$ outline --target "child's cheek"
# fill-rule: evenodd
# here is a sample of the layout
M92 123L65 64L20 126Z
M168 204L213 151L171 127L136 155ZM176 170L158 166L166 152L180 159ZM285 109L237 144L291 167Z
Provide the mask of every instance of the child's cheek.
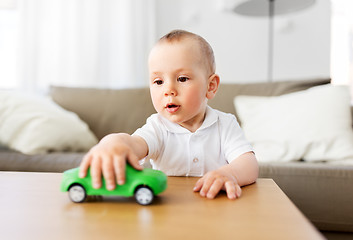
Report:
M163 104L161 100L152 89L151 92L151 97L153 105L156 111L159 112L161 109L162 104Z

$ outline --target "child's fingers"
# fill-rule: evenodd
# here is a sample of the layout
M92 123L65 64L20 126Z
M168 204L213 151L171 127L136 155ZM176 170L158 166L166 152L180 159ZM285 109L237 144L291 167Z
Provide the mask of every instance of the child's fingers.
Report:
M123 185L125 182L125 178L126 158L127 157L119 155L114 157L114 169L117 183L120 185Z
M106 188L109 190L114 190L116 186L115 176L114 171L113 163L112 163L111 159L108 158L110 157L106 157L106 159L103 159L102 168L103 175L106 183Z
M205 178L205 180L202 187L200 191L200 195L203 197L206 197L214 181L214 178Z
M86 177L87 172L89 167L91 163L91 158L92 158L90 154L86 154L81 162L79 170L79 177L82 178Z
M92 179L93 187L96 189L100 188L102 183L101 176L102 172L101 159L102 158L97 157L93 158L91 162L91 166L90 171Z
M242 191L241 187L237 184L236 185L236 197L239 198L241 196L242 192Z
M206 195L207 198L211 199L215 198L215 197L219 192L222 189L224 182L222 179L218 178L219 179L215 179L212 184L209 190Z
M139 163L139 159L140 160L134 153L130 152L129 156L128 154L128 159L127 159L131 166L137 170L143 170L143 165L142 167Z
M235 182L230 181L226 181L224 185L225 185L225 189L227 193L227 197L230 199L236 199L237 195L236 185L237 186L239 186L234 183Z
M227 194L228 198L231 199L235 199L240 197L242 192L241 187L237 184L232 181L228 181L225 183L225 187Z
M201 187L202 189L204 178L200 178L196 183L193 189L193 191L198 192L196 191L200 191Z

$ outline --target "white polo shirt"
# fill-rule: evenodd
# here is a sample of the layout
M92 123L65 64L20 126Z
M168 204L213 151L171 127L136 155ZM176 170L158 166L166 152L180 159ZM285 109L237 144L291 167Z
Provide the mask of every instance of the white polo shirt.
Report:
M229 163L241 155L247 152L253 151L253 148L245 138L243 132L238 123L234 115L215 110L208 106L206 112L206 116L204 121L200 128L193 133L177 124L170 121L158 114L154 114L149 117L145 125L141 128L137 129L133 135L137 135L143 138L147 143L149 152L145 159L150 161L154 169L160 170L170 176L202 176L209 171L218 169L219 167Z

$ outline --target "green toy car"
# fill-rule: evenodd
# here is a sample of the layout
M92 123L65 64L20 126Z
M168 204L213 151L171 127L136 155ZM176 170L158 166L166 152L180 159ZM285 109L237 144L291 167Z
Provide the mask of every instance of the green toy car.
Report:
M64 192L68 191L71 200L76 203L84 202L87 197L91 195L106 196L113 196L111 195L129 197L134 196L137 202L142 205L147 205L151 204L155 196L163 192L167 187L167 177L162 171L146 168L141 171L135 169L127 163L126 168L126 177L124 185L117 185L113 191L106 190L104 178L102 180L102 186L99 190L92 187L92 180L90 175L90 171L87 172L87 176L84 178L79 178L79 168L75 168L68 170L63 173L63 177L61 185L61 191Z

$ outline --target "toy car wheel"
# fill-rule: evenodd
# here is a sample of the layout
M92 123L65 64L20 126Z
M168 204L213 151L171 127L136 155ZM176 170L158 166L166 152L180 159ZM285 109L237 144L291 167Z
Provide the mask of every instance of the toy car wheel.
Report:
M87 196L84 187L78 184L74 184L76 185L72 185L69 189L69 196L72 202L79 203L84 202Z
M154 198L154 195L151 189L145 186L141 186L143 187L139 187L135 192L135 198L138 203L142 205L147 205L151 204Z

